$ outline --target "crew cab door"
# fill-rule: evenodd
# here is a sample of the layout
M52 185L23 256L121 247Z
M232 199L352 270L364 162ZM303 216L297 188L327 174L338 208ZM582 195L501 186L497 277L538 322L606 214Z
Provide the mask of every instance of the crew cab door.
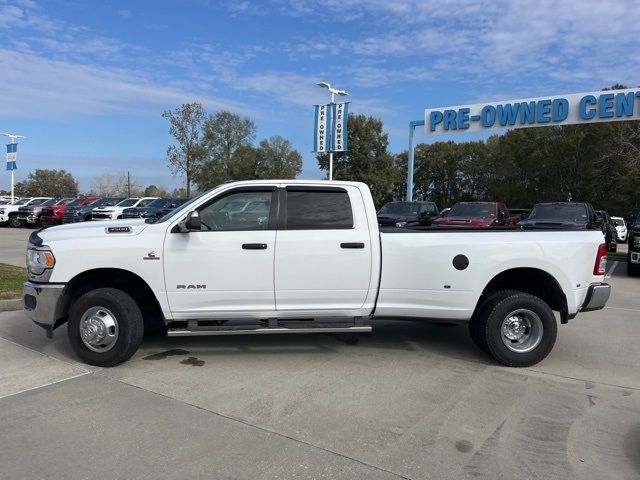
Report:
M202 223L201 230L180 234L175 227L166 235L163 257L166 289L170 307L175 319L188 318L211 318L241 316L254 316L262 318L275 310L273 273L277 200L276 187L239 187L220 194L197 209Z
M363 201L358 189L354 187L321 187L289 186L280 190L280 206L275 257L275 286L276 310L284 311L332 310L336 312L361 308L368 294L372 267L372 244Z

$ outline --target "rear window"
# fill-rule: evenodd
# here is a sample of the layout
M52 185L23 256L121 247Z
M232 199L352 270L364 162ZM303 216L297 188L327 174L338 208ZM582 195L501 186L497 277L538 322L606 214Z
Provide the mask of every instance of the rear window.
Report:
M349 229L353 227L353 215L348 193L340 190L287 190L286 219L286 229L290 230L337 229Z
M585 205L577 204L541 204L535 206L527 219L534 220L557 220L570 221L580 223L586 223L588 219L587 209Z

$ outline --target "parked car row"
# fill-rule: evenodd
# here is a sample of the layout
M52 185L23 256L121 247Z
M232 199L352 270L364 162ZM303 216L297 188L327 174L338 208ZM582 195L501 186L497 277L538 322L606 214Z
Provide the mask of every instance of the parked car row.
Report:
M163 216L184 203L188 199L178 198L136 197L129 198L117 197L82 196L77 198L59 198L41 197L23 198L12 204L0 205L0 226L10 226L16 228L23 226L34 228L42 226L47 227L67 223L74 223L95 220L105 220L127 218L159 218Z
M378 222L380 226L412 227L421 226L473 228L496 227L518 227L524 229L600 229L605 237L605 243L609 252L617 252L617 243L626 241L629 233L625 221L622 217L611 217L607 211L595 210L588 202L552 202L538 203L531 209L508 209L504 203L496 202L460 202L439 212L434 202L391 202L384 205L378 212Z

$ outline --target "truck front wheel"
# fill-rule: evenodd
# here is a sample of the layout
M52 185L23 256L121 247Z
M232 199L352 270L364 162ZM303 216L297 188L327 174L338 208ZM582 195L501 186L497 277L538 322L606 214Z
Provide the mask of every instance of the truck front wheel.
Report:
M536 296L522 292L511 290L504 290L492 296L491 300L478 313L476 330L486 348L487 352L503 365L513 367L528 367L536 364L543 360L552 351L557 335L557 324L553 312L546 302Z
M92 365L104 367L114 366L127 360L136 352L142 342L144 331L143 317L139 307L131 296L120 290L112 288L99 288L84 294L75 301L70 311L67 329L69 340L74 350L83 361Z

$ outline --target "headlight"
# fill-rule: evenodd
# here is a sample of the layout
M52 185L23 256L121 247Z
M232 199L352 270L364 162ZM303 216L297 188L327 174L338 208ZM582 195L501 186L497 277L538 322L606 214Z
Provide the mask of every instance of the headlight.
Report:
M0 209L0 214L4 214L5 213L4 209Z
M47 269L53 268L55 264L55 258L49 247L43 246L44 247L30 248L27 252L27 267L30 273L36 275L40 275Z

